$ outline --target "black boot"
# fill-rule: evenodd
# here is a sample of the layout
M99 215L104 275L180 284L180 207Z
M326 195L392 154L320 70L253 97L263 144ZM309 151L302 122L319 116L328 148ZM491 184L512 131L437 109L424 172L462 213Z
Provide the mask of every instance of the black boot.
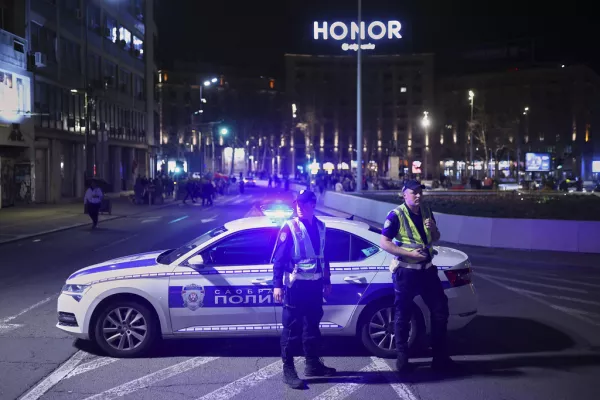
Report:
M305 374L307 377L324 376L332 376L336 373L336 369L329 367L325 366L322 360L317 358L318 359L310 359L306 358Z
M291 388L296 389L300 389L304 388L304 382L299 378L295 368L294 364L287 364L287 363L283 365L283 382Z
M397 372L400 374L404 374L412 372L415 368L415 365L410 363L409 360L409 356L408 358L407 352L398 352L397 356L396 363Z

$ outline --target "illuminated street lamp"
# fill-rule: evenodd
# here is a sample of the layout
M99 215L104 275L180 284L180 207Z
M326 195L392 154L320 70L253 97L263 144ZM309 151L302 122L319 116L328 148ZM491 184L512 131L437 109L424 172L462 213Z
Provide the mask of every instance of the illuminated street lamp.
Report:
M469 90L468 95L468 99L469 97L471 111L470 116L470 132L469 136L470 144L470 160L471 171L472 176L474 174L473 153L473 118L474 100L475 94L473 90Z
M221 128L219 132L222 135L227 135L229 132L227 128Z
M421 123L425 131L425 141L424 156L423 165L424 163L423 173L424 179L427 179L428 165L428 151L429 137L428 133L429 133L428 129L431 124L431 122L428 116L429 112L425 111L424 110L424 115L422 119Z

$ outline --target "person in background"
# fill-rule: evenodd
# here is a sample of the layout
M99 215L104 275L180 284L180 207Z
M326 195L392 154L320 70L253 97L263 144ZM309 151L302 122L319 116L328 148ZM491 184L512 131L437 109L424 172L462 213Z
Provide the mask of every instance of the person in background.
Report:
M84 205L93 223L92 228L96 228L98 223L98 217L100 209L103 196L102 190L97 186L96 180L92 180L89 187L86 192L84 198Z

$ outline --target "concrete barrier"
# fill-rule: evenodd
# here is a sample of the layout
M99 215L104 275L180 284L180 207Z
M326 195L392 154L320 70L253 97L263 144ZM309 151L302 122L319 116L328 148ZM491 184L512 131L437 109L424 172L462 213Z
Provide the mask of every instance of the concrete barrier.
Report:
M590 253L600 253L600 222L592 221L575 221L557 220L490 218L435 213L435 217L442 236L443 241L460 244L499 248L530 250L545 250ZM325 193L324 206L332 209L341 211L382 225L388 213L399 205L346 194L329 191Z

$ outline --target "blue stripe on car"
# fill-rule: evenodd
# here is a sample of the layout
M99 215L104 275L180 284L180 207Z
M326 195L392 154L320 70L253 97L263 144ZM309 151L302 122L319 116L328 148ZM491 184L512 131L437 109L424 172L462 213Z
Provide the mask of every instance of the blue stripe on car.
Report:
M261 288L256 286L203 286L204 294L201 308L242 307L273 307L275 303L272 299L272 288L268 287ZM389 295L393 295L393 283L389 283L377 283L361 285L335 284L329 297L324 301L324 306L367 304L373 296L378 297ZM184 303L183 286L170 286L168 296L169 308L187 308ZM449 282L441 281L444 289L451 288ZM186 295L190 294L188 289Z
M151 266L157 265L154 257L149 259L134 260L120 263L117 262L109 264L96 267L89 269L76 272L69 277L69 279L79 276L86 275L103 272L135 268Z

